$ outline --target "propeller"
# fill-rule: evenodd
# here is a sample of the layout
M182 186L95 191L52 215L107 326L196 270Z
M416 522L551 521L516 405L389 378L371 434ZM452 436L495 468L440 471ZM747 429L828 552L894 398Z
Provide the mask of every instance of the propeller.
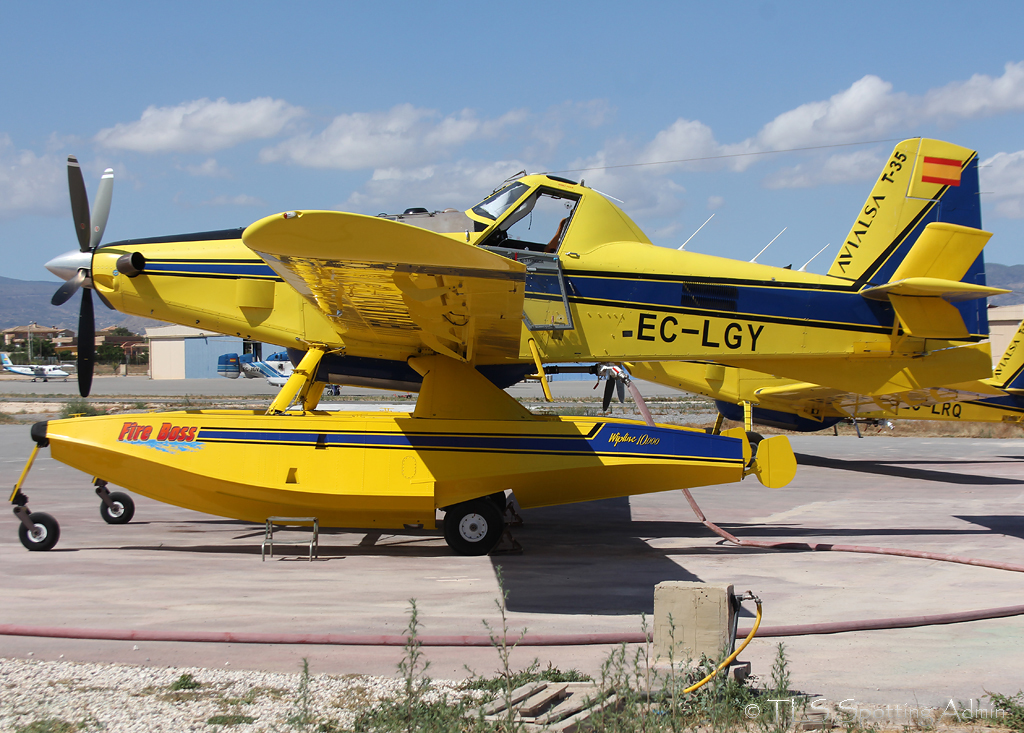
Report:
M602 411L608 411L611 401L613 392L617 391L620 403L624 403L624 392L628 389L647 425L654 427L654 421L644 399L638 388L632 380L628 371L622 365L607 363L600 363L595 366L595 371L599 378L606 378L606 383L602 405Z
M106 225L111 205L113 182L113 170L108 168L103 173L91 213L86 189L80 166L75 156L68 155L68 179L72 213L80 250L66 253L55 258L46 264L47 269L65 280L52 297L51 303L57 307L68 301L78 289L82 289L78 334L78 379L80 396L88 397L91 387L95 357L95 328L91 274L93 253L100 244Z

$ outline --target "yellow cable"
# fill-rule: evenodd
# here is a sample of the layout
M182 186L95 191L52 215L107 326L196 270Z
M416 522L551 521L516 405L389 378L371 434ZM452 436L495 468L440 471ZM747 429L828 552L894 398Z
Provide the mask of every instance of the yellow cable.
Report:
M699 682L683 690L684 695L690 693L700 688L716 676L722 669L727 667L743 650L753 638L759 627L762 616L762 605L760 600L755 598L756 606L756 617L754 625L750 632L741 645L725 660L714 670Z

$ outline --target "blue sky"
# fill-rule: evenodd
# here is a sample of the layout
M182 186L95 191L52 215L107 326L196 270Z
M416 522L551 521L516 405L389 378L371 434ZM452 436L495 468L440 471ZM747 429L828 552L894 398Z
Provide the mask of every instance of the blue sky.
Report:
M0 275L49 281L43 262L75 246L64 166L69 152L80 157L91 194L104 167L116 170L113 206L104 241L234 227L282 210L322 208L390 214L412 206L468 208L516 171L596 170L567 174L626 202L623 207L656 243L676 247L713 213L715 217L687 246L692 250L748 260L785 227L786 231L758 261L798 267L828 242L833 244L809 269L827 270L894 141L915 136L940 137L980 151L984 226L995 234L986 251L990 262L1024 263L1024 7L1012 2L879 4L802 2L638 3L514 3L59 3L4 3L0 8ZM767 154L682 164L630 165L727 155L739 152Z

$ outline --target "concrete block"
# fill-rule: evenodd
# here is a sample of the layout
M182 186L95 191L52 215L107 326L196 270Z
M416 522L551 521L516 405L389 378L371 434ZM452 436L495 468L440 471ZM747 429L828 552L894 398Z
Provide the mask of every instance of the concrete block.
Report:
M670 648L675 641L672 656L676 662L698 661L702 654L715 661L730 640L733 620L733 585L714 585L684 581L666 581L655 586L654 597L654 651L657 662L668 662Z

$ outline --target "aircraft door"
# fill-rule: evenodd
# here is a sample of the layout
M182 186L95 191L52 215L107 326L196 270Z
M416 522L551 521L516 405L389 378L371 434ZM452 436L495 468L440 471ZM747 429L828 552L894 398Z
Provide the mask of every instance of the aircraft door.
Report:
M516 209L505 216L481 247L527 265L526 294L523 315L524 321L530 331L553 330L570 330L574 328L567 296L567 285L557 253L569 229L579 196L551 189L541 188L521 203Z
M526 288L523 317L528 329L532 331L551 330L570 330L574 328L567 296L566 281L557 256L537 254L519 258L527 265Z

